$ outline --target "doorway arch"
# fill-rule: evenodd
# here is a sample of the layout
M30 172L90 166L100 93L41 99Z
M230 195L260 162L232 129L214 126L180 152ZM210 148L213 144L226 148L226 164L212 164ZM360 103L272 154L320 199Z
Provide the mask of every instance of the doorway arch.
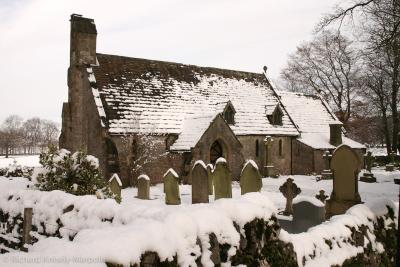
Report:
M118 151L114 143L111 139L107 138L106 138L105 142L106 146L106 154L107 166L107 170L108 174L117 173L121 172L120 171L119 160L118 154Z
M217 159L221 157L225 157L224 145L218 140L217 140L211 145L210 152L210 163L214 165L216 163Z

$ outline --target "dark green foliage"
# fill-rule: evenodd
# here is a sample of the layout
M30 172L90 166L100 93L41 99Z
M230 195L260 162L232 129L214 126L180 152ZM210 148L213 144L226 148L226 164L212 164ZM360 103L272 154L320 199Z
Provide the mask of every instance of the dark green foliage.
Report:
M115 198L109 187L108 183L103 178L98 167L98 161L95 157L86 155L84 152L80 151L72 154L68 151L63 149L59 150L51 146L48 151L40 155L40 162L43 166L42 172L38 174L36 185L40 190L46 191L59 190L76 195L81 195L96 194L106 198Z

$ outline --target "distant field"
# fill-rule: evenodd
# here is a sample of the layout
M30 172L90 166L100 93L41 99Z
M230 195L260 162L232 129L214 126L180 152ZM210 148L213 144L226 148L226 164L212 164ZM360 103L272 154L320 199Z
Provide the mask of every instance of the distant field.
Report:
M6 167L10 164L11 164L16 160L18 164L31 167L40 166L39 159L39 155L20 155L16 156L10 156L7 158L4 157L6 156L0 156L0 168Z

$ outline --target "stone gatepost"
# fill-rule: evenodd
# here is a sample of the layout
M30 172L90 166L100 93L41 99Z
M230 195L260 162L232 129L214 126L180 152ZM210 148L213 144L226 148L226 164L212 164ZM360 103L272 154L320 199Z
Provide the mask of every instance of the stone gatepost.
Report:
M214 172L213 173L215 200L222 198L232 198L232 176L231 172L228 167L226 160L223 158L219 158L216 163Z
M145 200L149 200L150 198L150 179L147 175L141 174L137 179L137 187L138 191L137 194L137 198Z
M241 173L240 180L241 193L242 195L250 192L260 192L262 187L262 182L261 175L259 172L258 167L254 161L252 160L248 160L250 161L247 161Z
M272 159L272 146L274 141L272 137L271 136L267 136L264 140L265 147L266 151L265 156L266 156L264 170L264 175L268 177L277 178L279 175L279 173L277 169L273 166Z
M204 162L200 160L196 162L195 163L191 173L192 181L192 204L201 203L208 203L209 201L208 197L209 195L208 177L207 168Z
M364 158L365 160L366 171L363 174L360 178L360 181L369 183L373 183L376 182L376 179L371 171L373 162L374 161L374 157L373 157L371 152L369 151L368 151Z
M330 168L330 163L332 156L329 151L325 151L323 155L324 162L325 166L324 169L321 174L321 179L324 180L328 180L333 179L333 174Z
M334 175L333 182L333 190L330 199L326 201L326 216L329 218L334 215L343 214L352 206L361 203L361 198L358 191L358 175L361 164L359 157L353 149L346 145L341 145L334 151L331 162L331 166Z

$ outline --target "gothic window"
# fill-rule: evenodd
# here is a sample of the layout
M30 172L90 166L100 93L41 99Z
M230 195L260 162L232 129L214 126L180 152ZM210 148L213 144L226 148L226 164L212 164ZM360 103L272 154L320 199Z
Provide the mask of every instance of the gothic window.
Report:
M215 141L212 145L210 151L210 162L213 164L215 164L218 158L223 157L223 150L221 144L217 141Z
M282 157L283 155L283 145L282 140L279 140L279 156Z
M259 157L259 140L256 140L255 147L255 151L256 157Z
M107 138L105 141L106 145L107 161L107 170L109 174L114 173L118 173L119 171L119 164L118 151L114 143L111 139Z

